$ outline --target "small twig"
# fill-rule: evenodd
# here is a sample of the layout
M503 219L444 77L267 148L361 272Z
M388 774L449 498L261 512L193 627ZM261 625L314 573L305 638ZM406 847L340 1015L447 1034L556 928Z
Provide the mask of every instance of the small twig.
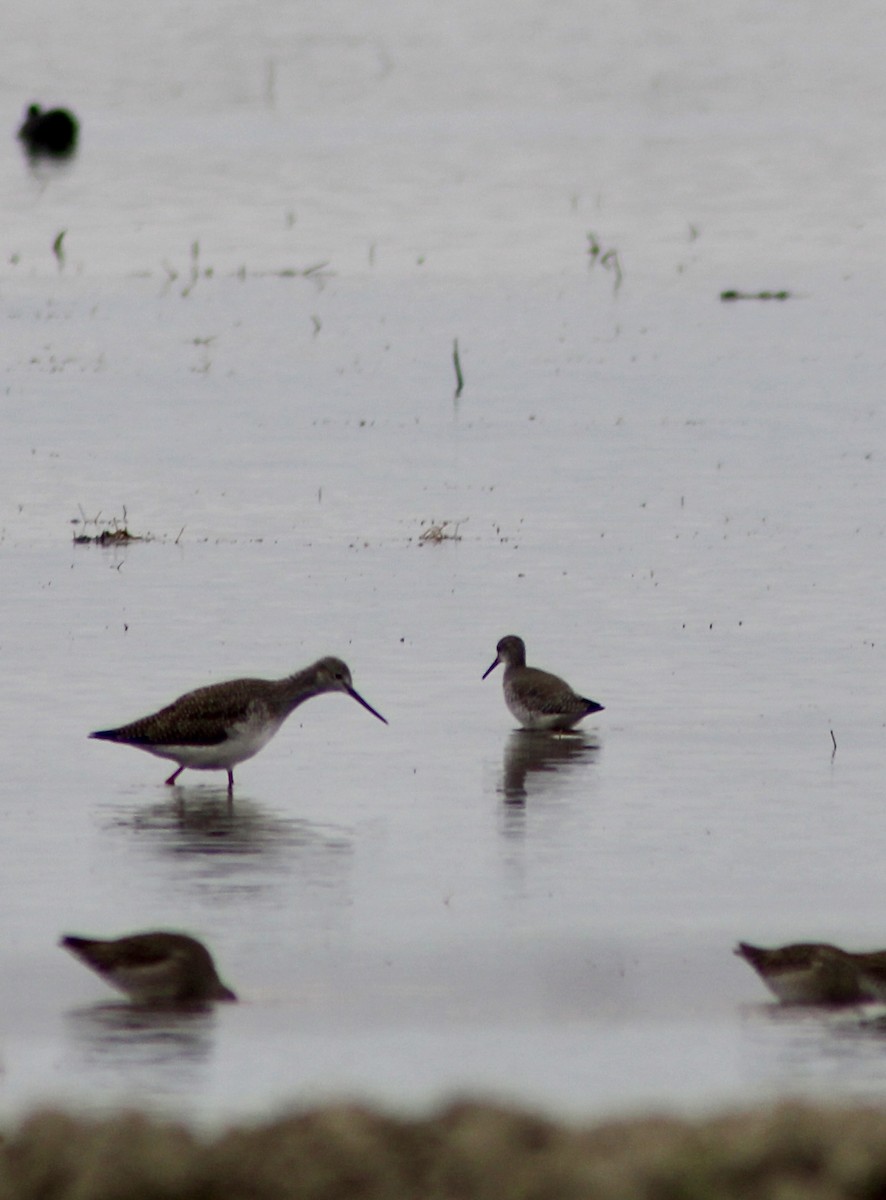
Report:
M595 263L599 261L602 267L613 272L615 277L613 291L617 294L623 279L623 274L617 249L613 248L604 251L603 247L596 234L589 231L586 236L588 242L587 251L589 259L589 267L593 267Z
M459 529L466 518L461 521L448 521L436 522L432 521L426 525L418 539L419 543L439 544L448 540L457 542L461 540Z
M762 291L751 293L745 292L735 289L727 289L720 293L721 301L728 302L740 300L759 300L764 301L771 300L782 301L792 297L789 290L767 291Z
M200 255L200 248L199 241L195 240L191 246L191 269L190 280L183 289L181 293L183 298L189 296L199 279L200 269L199 265Z
M623 275L617 250L611 249L604 253L600 259L601 264L604 268L612 270L615 275L614 292L617 292L622 282Z
M455 371L457 386L455 392L455 398L459 397L463 389L464 381L461 368L458 343L457 337L453 344L453 363Z

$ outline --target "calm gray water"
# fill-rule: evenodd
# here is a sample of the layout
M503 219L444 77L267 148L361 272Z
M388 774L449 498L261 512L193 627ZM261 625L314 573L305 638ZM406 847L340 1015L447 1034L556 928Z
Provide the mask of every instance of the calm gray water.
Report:
M489 0L446 5L162 4L117 13L47 1L9 13L0 146L2 365L0 868L0 1112L13 1115L51 1098L99 1108L135 1102L209 1121L347 1093L408 1107L471 1090L578 1115L661 1107L700 1108L786 1094L883 1098L882 1033L858 1016L776 1011L732 944L827 938L854 947L883 946L883 619L886 419L881 384L886 15L874 6L636 6L518 1L506 15ZM184 774L184 789L164 789L165 764L135 751L87 741L86 732L140 716L198 684L249 673L276 677L329 652L346 658L358 688L391 722L387 729L340 696L303 707L259 757L241 766L232 810L216 775ZM134 1014L54 944L63 931L108 935L155 927L183 928L207 940L243 1002L208 1014ZM498 674L480 682L501 635L524 636L531 658L607 706L573 739L515 735ZM12 133L30 100L70 103L83 120L81 152L70 163L29 168ZM142 542L104 550L71 541L123 516ZM723 288L791 290L787 301L720 303ZM458 338L465 387L454 399L453 339ZM444 521L445 541L427 545L421 533Z

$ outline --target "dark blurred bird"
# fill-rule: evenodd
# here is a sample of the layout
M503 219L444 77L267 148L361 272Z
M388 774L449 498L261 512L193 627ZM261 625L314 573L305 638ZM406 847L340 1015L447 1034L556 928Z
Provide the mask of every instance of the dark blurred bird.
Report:
M777 999L786 1004L857 1004L877 999L877 988L886 977L886 952L853 953L828 943L794 943L769 949L739 941L734 952L748 962Z
M61 944L109 983L142 1004L174 1004L237 999L234 994L219 978L211 955L202 943L187 935L163 931L153 931L110 940L94 939L68 935L62 938Z

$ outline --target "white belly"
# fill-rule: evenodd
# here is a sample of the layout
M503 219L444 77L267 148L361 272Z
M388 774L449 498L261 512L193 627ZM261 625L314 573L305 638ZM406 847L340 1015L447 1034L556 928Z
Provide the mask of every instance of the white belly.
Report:
M140 747L159 757L169 759L184 767L200 770L230 770L236 765L255 755L267 744L280 728L282 721L270 721L266 718L250 717L233 728L224 742L209 746L195 745L164 744Z
M815 981L813 973L808 967L799 967L795 970L784 970L765 977L765 982L775 996L785 1004L799 1004L808 1003L812 995L814 999L815 987Z
M529 708L522 704L519 699L506 694L505 699L507 707L524 729L537 730L563 729L570 728L583 719L584 713L540 713Z

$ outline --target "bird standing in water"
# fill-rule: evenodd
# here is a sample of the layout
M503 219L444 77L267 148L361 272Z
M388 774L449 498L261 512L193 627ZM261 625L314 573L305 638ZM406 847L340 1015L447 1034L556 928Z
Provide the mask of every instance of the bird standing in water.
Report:
M603 705L579 695L562 679L555 675L526 665L525 645L522 639L514 635L507 635L498 642L496 658L483 674L484 680L500 662L505 664L503 683L504 700L509 710L525 729L561 731L570 729L588 715L604 710Z
M223 770L227 771L229 792L233 792L233 767L257 754L276 733L289 715L303 702L326 692L345 692L386 725L387 720L354 690L348 666L338 658L326 657L291 675L279 680L243 678L206 686L185 694L157 712L120 727L91 733L90 737L129 745L178 763L178 768L164 781L171 786L185 768L201 770Z

